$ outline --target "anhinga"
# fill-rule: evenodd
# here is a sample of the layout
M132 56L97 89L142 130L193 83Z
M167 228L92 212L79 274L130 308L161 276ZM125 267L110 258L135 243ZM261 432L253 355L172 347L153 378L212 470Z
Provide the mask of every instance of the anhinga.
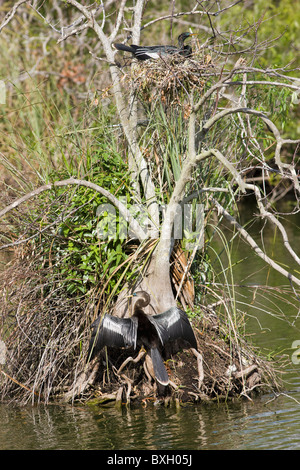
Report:
M195 33L186 32L179 35L178 40L178 47L170 45L144 46L140 46L132 44L131 46L115 43L114 45L118 50L130 52L139 60L157 59L171 55L177 54L181 55L185 57L189 57L192 53L192 48L188 45L184 45L184 41Z
M107 314L102 318L98 317L92 325L92 334L89 345L88 359L93 359L98 352L105 346L119 348L134 348L143 346L149 354L152 360L155 376L158 382L165 386L169 384L169 379L160 351L164 348L167 343L180 339L184 340L182 344L186 343L192 348L197 348L197 343L191 326L186 313L177 307L173 307L160 314L152 315L146 314L143 310L150 302L150 295L144 291L139 291L132 295L137 298L135 303L133 313L130 318L118 318Z

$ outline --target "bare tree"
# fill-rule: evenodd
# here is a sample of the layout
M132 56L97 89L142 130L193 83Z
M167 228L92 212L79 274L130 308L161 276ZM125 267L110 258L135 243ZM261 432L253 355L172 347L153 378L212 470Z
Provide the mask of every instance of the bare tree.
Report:
M68 0L64 2L55 1L55 8L61 12L68 7L72 8L72 24L62 24L51 17L51 10L44 14L43 3L23 1L17 2L3 20L0 31L6 27L19 10L28 6L47 22L58 43L66 41L72 36L78 36L88 29L92 30L101 44L101 61L109 66L112 89L120 122L128 145L128 162L136 192L136 202L146 206L148 213L148 236L159 239L150 261L134 289L142 287L154 294L156 311L161 312L175 303L170 277L170 258L174 244L172 233L177 206L188 200L196 199L205 188L206 193L216 192L216 188L202 187L189 193L195 173L195 168L200 168L204 161L211 160L218 171L226 176L226 184L218 189L220 193L237 187L237 193L252 192L255 196L260 215L278 228L282 235L284 245L295 261L299 264L299 258L287 237L286 231L271 207L271 195L266 193L259 185L248 181L247 175L255 165L259 166L263 181L275 172L282 179L288 180L293 188L298 208L299 184L297 151L300 141L284 138L272 119L271 110L259 110L253 96L253 90L273 89L290 90L295 100L300 92L299 83L289 72L288 67L277 69L270 67L264 69L253 65L261 50L273 44L276 38L259 43L257 33L260 23L251 25L247 30L231 35L223 33L213 26L214 18L241 2L234 2L219 10L217 2L211 4L209 11L204 8L206 2L197 2L189 12L174 12L143 24L145 0L137 0L132 7L126 0L117 3L113 1L93 3ZM146 65L141 70L132 64L135 77L129 78L129 74L125 72L125 78L128 88L123 86L124 73L115 60L116 51L112 43L126 32L127 38L137 45L140 41L141 32L158 22L174 21L185 15L189 17L199 16L208 20L209 37L203 44L197 43L196 47L197 53L184 64L162 63L163 70L155 70L157 80L147 81L148 88L158 92L156 101L152 99L150 113L161 100L163 84L158 87L157 82L169 72L177 91L181 85L181 106L187 111L185 137L187 143L179 176L172 187L164 218L160 220L160 205L157 195L153 164L146 161L140 146L139 114L138 103L141 98L138 78L157 65ZM289 279L292 284L299 286L300 280L280 266L257 246L245 229L241 228L220 202L209 196L208 201L235 225L240 233L260 257ZM133 220L127 209L104 188L94 187L118 208L129 223L137 238L141 241L143 231L137 220ZM69 179L39 188L0 212L2 216L26 199L56 185L87 185L86 181ZM257 125L269 136L275 149L273 166L268 161L268 152L256 130ZM228 126L230 135L221 143L215 138L216 132L222 133ZM282 154L287 145L295 152L292 159L285 159ZM168 102L166 116L170 116L179 103ZM254 38L251 43L250 34L254 30Z

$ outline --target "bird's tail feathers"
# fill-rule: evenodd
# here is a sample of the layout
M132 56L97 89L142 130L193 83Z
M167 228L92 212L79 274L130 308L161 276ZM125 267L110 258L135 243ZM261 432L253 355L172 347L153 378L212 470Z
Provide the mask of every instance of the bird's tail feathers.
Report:
M117 43L115 43L114 46L116 49L123 51L125 51L133 53L134 51L135 50L131 47L123 44Z
M163 385L167 386L169 382L169 378L160 353L157 348L152 348L150 352L154 370L155 376L158 382Z

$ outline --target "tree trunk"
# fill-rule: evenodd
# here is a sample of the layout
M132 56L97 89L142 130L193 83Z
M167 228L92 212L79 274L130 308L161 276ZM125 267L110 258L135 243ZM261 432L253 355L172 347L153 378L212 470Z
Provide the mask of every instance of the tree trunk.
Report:
M131 314L131 297L133 293L142 290L144 290L150 294L151 298L151 304L144 309L147 314L158 314L163 312L176 305L175 297L172 287L170 275L170 253L168 248L170 244L168 240L167 247L160 242L157 247L144 271L134 284L125 286L118 298L114 307L112 314L118 317L129 317Z

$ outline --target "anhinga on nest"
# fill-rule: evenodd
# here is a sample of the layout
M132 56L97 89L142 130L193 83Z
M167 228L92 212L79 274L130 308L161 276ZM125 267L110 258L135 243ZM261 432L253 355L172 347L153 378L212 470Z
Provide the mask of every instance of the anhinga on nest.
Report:
M92 360L99 351L105 346L119 348L144 347L149 354L152 360L155 376L158 382L165 386L169 384L169 379L160 351L164 348L167 343L180 339L189 344L189 347L197 349L196 339L186 313L175 306L160 314L152 315L146 314L143 310L150 302L150 295L144 291L139 291L132 295L137 298L135 303L133 313L130 318L120 318L108 315L104 315L103 319L99 316L92 325L93 330L89 345L88 358Z
M157 59L171 55L178 54L187 57L191 56L192 52L192 48L188 45L184 45L184 41L191 36L195 34L193 33L186 32L179 35L178 40L178 47L171 45L144 46L140 46L132 44L131 46L115 43L114 45L118 50L130 52L139 60Z

